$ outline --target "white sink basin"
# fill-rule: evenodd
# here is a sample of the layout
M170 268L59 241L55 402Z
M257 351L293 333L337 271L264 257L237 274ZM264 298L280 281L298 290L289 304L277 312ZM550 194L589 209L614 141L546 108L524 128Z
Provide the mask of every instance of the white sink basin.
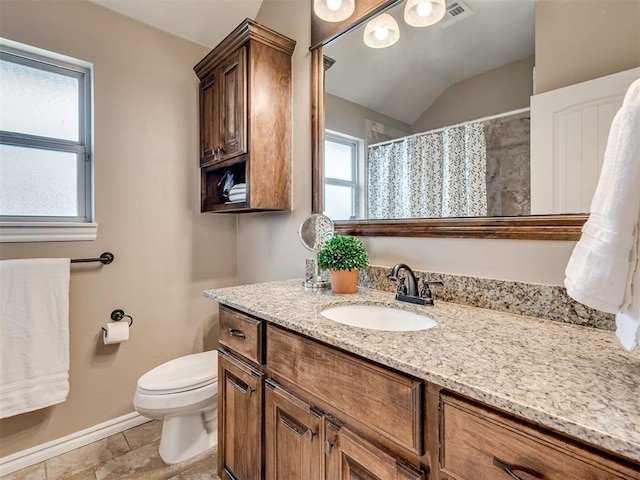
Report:
M322 316L336 322L352 326L368 329L387 331L416 331L429 329L434 327L438 324L433 318L408 311L384 306L360 305L343 305L324 309L321 313Z

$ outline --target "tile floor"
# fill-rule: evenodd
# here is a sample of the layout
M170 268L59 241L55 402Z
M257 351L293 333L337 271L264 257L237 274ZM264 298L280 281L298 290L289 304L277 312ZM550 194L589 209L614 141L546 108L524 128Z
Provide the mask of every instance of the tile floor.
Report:
M0 477L0 480L170 480L220 480L215 472L217 462L215 449L210 450L188 461L170 466L163 463L158 454L158 449L161 430L161 421L152 421L139 426L61 455L16 472Z

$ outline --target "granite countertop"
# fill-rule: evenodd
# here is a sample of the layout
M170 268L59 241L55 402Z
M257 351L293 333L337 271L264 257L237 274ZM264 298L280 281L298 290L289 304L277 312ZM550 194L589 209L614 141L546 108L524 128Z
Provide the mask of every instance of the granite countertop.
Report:
M288 280L204 291L204 295L226 305L329 344L491 405L636 461L640 461L640 352L627 352L618 342L613 332L439 301L431 308L396 302L392 293L362 288L352 295L338 295L327 292L304 291L299 280ZM389 305L434 316L439 325L426 331L410 332L385 332L346 326L324 318L320 312L329 305L355 303Z

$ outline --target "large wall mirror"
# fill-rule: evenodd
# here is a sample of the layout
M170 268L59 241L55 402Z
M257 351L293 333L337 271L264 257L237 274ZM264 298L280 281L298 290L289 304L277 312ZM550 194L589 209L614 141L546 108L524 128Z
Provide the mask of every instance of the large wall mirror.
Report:
M529 100L533 92L535 0L448 0L448 14L437 24L422 29L408 25L404 18L405 0L356 0L356 12L347 20L337 24L320 21L312 11L312 81L313 211L331 216L339 233L358 235L552 239L576 240L587 215L589 200L577 207L554 210L536 207L547 193L532 190L530 159L530 123ZM388 48L373 48L364 44L366 25L383 15L395 20L400 39Z

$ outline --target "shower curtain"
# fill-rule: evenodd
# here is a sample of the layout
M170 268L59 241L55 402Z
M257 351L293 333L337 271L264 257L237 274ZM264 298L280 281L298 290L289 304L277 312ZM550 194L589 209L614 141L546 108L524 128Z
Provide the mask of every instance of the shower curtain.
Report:
M445 129L436 133L426 132L369 148L368 165L368 217L372 219L397 218L421 218L482 216L487 214L486 185L486 146L483 125L477 123Z

